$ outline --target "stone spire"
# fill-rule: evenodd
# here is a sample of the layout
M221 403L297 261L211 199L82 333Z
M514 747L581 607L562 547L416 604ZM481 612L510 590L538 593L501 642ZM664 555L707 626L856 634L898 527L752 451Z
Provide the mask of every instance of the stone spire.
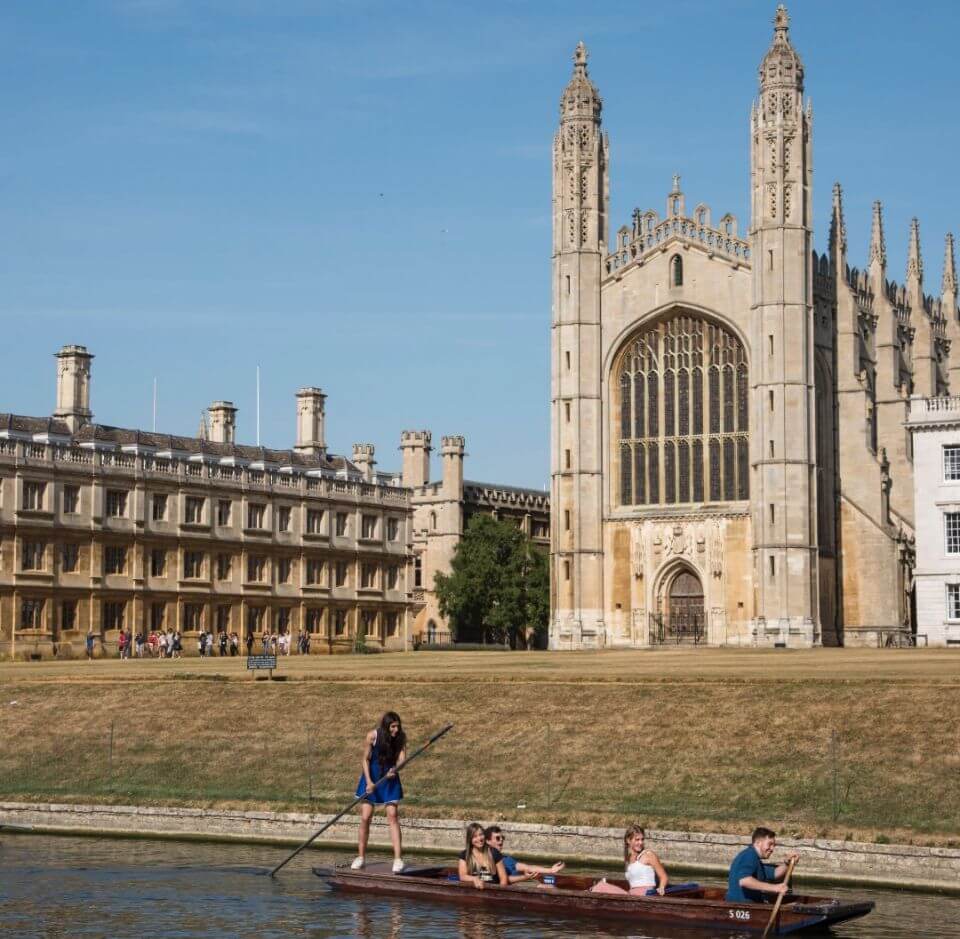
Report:
M908 282L915 281L918 285L922 284L923 266L919 237L919 225L918 220L915 216L911 221L908 250L908 255L906 277Z
M842 195L842 186L838 182L834 184L833 191L832 211L829 240L831 257L834 261L845 263L847 248L847 236L843 212Z
M883 228L882 205L880 201L876 200L873 205L873 214L869 258L869 264L872 268L875 262L881 271L886 268L886 248Z
M774 20L774 35L772 43L760 66L761 92L779 88L803 91L804 69L799 55L794 48L789 37L789 16L785 6L781 4L777 9Z
M956 305L958 284L955 261L953 234L948 232L945 243L945 251L941 291L944 305L949 315L953 315L953 310Z
M209 439L207 420L205 412L201 411L198 428L197 437L199 440L206 441Z
M589 78L587 67L588 53L584 44L581 40L576 46L573 57L574 66L572 76L561 97L560 110L561 123L569 120L587 118L599 122L602 108L602 100L596 87Z

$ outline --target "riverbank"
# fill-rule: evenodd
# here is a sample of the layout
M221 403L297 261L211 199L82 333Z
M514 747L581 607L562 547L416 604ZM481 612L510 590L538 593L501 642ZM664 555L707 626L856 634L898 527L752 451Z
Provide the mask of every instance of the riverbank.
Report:
M297 846L333 816L320 814L254 812L192 808L11 803L0 803L0 831L5 826L45 834L157 838L177 840L227 841L285 846ZM823 839L781 838L781 850L800 850L803 864L797 871L797 880L928 890L932 889L960 894L960 849L871 844ZM587 826L555 826L502 822L512 853L531 858L561 858L572 863L616 867L622 863L621 829ZM730 860L748 839L725 834L649 830L648 841L674 870L724 877ZM404 819L404 840L407 853L454 853L461 850L465 819ZM348 858L356 842L357 817L349 816L335 824L314 843L320 848L342 847ZM383 818L376 817L371 834L371 845L388 851L389 835Z
M405 812L410 817L457 818L472 815L514 823L617 827L634 818L651 828L739 834L762 822L796 837L960 847L960 702L957 654L869 650L760 651L686 650L673 652L580 654L434 653L283 660L284 682L253 681L237 659L0 665L0 734L5 741L0 770L0 798L18 802L103 803L312 812L335 811L357 782L362 735L388 707L400 711L413 745L450 720L456 728L405 776Z

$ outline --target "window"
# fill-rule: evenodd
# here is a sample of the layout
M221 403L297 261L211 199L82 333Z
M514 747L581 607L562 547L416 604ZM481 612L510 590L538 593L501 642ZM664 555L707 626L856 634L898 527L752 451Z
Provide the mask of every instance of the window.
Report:
M151 549L150 568L151 576L156 577L165 577L166 565L167 552L163 549Z
M347 534L348 518L348 514L343 512L338 512L336 515L336 535L342 537Z
M152 519L155 521L162 521L166 519L167 511L167 502L168 498L166 494L154 494L152 501Z
M398 630L399 616L396 611L389 611L384 613L384 624L386 637L394 637L397 633Z
M60 611L61 609L61 617L60 628L65 631L77 629L77 602L74 600L61 601Z
M64 514L77 514L79 510L80 487L76 485L65 485L63 491L62 499L63 511Z
M42 570L44 565L44 560L45 544L42 542L36 542L24 541L22 544L22 568L24 571L35 570Z
M306 563L306 583L310 585L317 585L322 582L324 566L324 561L317 559L308 559Z
M104 603L103 608L103 624L105 630L118 630L123 628L125 621L125 601L109 601Z
M337 561L335 565L335 586L340 587L346 586L348 581L349 569L348 561Z
M280 558L277 563L277 577L278 583L286 584L290 582L292 576L293 564L292 559L288 558Z
M335 635L340 636L345 634L347 627L347 610L338 609L333 611L333 622Z
M563 563L564 569L564 580L569 582L570 578L571 569L569 561L565 560Z
M278 634L285 634L289 633L290 629L291 612L289 608L284 607L277 610L276 619L276 629Z
M771 580L775 579L776 573L776 559L772 554L769 558L769 575Z
M399 568L395 565L391 565L386 568L386 588L389 590L397 590L399 579Z
M276 509L277 519L277 528L278 532L287 532L290 527L291 509L287 506L281 506Z
M308 633L314 634L322 632L323 609L309 608L306 611L306 629Z
M195 551L184 551L184 577L188 579L193 579L202 578L203 574L203 568L204 556L203 552Z
M430 530L436 530L437 526L437 516L436 512L431 512L429 517L430 523Z
M565 419L566 423L569 423L571 419L571 406L570 402L565 402L564 406L565 408Z
M217 633L223 633L228 631L230 627L230 605L217 605L215 613L216 618L215 627Z
M218 580L223 581L231 579L232 569L232 558L231 554L221 553L217 555L216 568L216 575Z
M571 453L570 449L565 449L565 469L569 470L571 467Z
M151 610L150 617L151 629L155 631L162 630L164 626L166 604L161 602L156 602L151 604Z
M570 531L571 517L570 510L565 508L564 513L564 531Z
M31 511L39 511L43 509L46 483L33 481L25 481L23 485L23 502L22 509Z
M361 589L372 589L376 587L377 565L372 563L363 563L361 566Z
M126 516L127 498L127 492L122 490L108 490L106 494L106 516L117 518Z
M42 622L42 614L44 601L40 599L24 599L21 604L21 608L20 629L37 629L41 628Z
M571 363L571 355L569 351L565 351L565 361L566 369L570 371Z
M320 534L324 514L322 510L311 509L307 510L306 525L306 530L308 534Z
M749 386L745 350L734 334L720 326L695 316L678 314L647 327L626 347L613 388L619 391L618 485L621 505L681 504L703 501L704 495L713 501L749 498Z
M106 546L104 550L104 569L106 574L121 574L125 573L127 552L125 547L121 546Z
M367 539L373 539L376 537L377 523L377 517L375 516L363 514L362 519L362 538Z
M944 481L960 481L960 445L943 446L943 455Z
M264 615L264 609L261 607L248 607L247 624L248 633L255 634L261 632L263 627Z
M549 523L544 521L533 521L531 527L531 536L534 538L545 539L549 537Z
M670 275L671 285L675 287L683 286L683 265L682 258L678 255L674 255L670 263Z
M61 571L64 573L71 573L76 572L79 561L79 544L68 544L61 546Z
M230 500L219 500L217 506L217 525L223 527L231 525L231 512L232 504Z
M247 560L247 578L248 582L256 583L265 581L266 565L266 558L262 556L249 556Z
M247 521L247 529L262 529L264 520L265 510L265 506L261 504L252 504L248 506Z
M399 520L395 518L389 518L387 521L387 540L393 542L398 540L399 536Z
M201 524L203 520L203 516L204 498L187 496L185 506L185 524Z
M422 556L416 555L414 562L414 585L417 589L422 587Z
M944 515L945 529L946 553L949 555L960 554L960 513L956 512L951 512Z
M360 615L361 623L361 634L365 636L377 636L376 616L376 612L369 610L362 610Z
M960 584L946 584L946 616L948 620L960 620Z
M189 603L185 603L183 609L183 629L186 631L198 631L201 629L203 608L201 604Z

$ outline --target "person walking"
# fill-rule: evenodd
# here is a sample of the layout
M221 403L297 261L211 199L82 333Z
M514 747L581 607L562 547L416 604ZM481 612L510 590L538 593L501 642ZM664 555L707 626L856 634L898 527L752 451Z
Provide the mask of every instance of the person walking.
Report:
M92 661L94 657L94 634L91 628L86 635L86 653L87 659Z
M253 649L255 638L253 633L248 626L246 638L246 648L248 657L253 654Z
M363 798L359 831L358 854L350 868L357 870L364 868L371 821L375 806L385 805L389 830L394 854L393 873L403 872L405 865L402 858L402 839L399 818L399 804L403 797L402 785L398 773L406 758L406 738L399 715L395 712L389 711L384 713L377 728L365 735L360 775L355 796ZM385 779L380 786L375 785Z

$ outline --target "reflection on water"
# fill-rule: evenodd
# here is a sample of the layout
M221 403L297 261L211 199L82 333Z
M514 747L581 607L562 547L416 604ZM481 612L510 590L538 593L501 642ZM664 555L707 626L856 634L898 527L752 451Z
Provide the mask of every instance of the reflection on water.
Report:
M468 907L337 895L329 892L309 870L309 864L330 864L347 856L318 851L284 869L275 880L265 874L285 853L274 847L192 844L130 840L60 838L4 834L0 843L0 934L18 939L69 937L108 937L112 939L238 937L281 937L401 939L532 939L560 937L632 937L636 939L706 939L710 930L653 928L492 912ZM874 900L878 909L867 918L836 929L833 935L855 939L960 939L960 898L906 893L835 889L830 894Z

